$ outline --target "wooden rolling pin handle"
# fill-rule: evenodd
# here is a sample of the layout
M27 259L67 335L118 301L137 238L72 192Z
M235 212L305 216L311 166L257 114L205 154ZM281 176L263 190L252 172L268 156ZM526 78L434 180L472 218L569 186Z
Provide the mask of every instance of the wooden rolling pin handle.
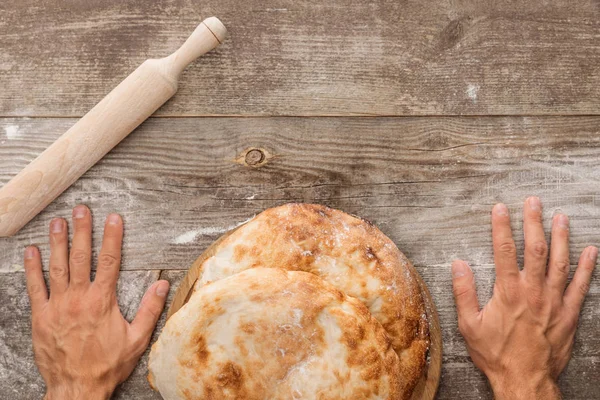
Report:
M212 17L202 22L180 49L168 57L160 59L147 60L122 82L70 129L5 185L0 190L0 237L10 237L17 232L120 142L176 93L178 76L195 59L218 46L225 39L226 29L217 18Z
M180 48L170 56L160 60L165 62L167 70L166 74L170 76L176 81L183 70L197 58L215 48L225 40L227 30L220 20L215 17L211 17L203 21Z

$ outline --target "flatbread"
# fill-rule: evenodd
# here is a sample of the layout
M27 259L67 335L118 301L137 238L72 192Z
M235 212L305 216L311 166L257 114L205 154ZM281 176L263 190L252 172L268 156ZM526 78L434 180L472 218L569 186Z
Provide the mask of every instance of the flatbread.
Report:
M309 272L322 278L347 295L359 299L385 329L400 360L399 390L401 394L399 398L408 399L422 375L426 364L426 355L429 343L428 328L424 303L414 268L391 240L369 222L321 205L299 204L288 204L266 210L238 229L220 243L212 256L203 263L195 289L251 268L268 267Z
M344 294L314 274L271 268L253 268L204 286L196 292L184 306L168 320L157 342L153 345L149 360L149 380L166 400L289 399L327 400L354 399L398 399L401 395L398 391L399 361L382 326L373 318L361 302Z

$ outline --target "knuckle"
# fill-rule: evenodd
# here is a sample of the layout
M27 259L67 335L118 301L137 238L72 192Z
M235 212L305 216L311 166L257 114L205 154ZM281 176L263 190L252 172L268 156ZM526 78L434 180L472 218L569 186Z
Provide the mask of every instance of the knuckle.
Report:
M472 292L472 288L468 286L460 285L455 285L453 290L454 294L454 295L457 299L461 299L467 296Z
M99 260L99 267L107 269L112 269L117 266L118 266L119 262L119 260L115 255L107 253L104 253L100 255Z
M557 271L562 275L568 275L570 271L570 264L569 260L562 259L557 261L554 264L556 271Z
M592 263L589 263L582 265L583 269L586 273L591 275L594 271L596 266L595 263L591 262Z
M514 242L515 241L509 240L508 241L504 241L499 244L498 247L499 251L504 254L510 256L516 255L516 246Z
M73 249L70 255L70 259L71 263L79 265L89 262L90 257L88 253L88 252L85 251L81 249Z
M577 285L577 288L580 294L584 296L587 295L588 292L590 288L590 284L587 282L582 282Z
M61 279L67 276L68 274L68 268L67 266L63 264L58 264L60 265L52 265L50 269L50 277L53 279Z
M161 313L161 309L160 311L156 306L152 305L149 305L147 309L148 312L155 320L159 318Z
M35 283L28 285L28 291L31 297L32 296L37 295L41 293L42 291L42 286L39 284Z
M158 320L162 312L162 308L156 303L152 301L144 301L144 302L141 307L143 307L148 315L154 319L154 320Z
M546 241L536 241L531 245L530 250L531 254L536 257L539 258L543 258L547 256L548 248Z

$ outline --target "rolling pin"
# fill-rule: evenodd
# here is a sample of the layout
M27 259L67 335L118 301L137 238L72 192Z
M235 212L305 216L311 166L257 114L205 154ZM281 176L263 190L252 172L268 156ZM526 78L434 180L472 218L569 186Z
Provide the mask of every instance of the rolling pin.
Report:
M186 41L181 48L166 58L147 60L113 90L88 113L10 181L0 189L0 237L12 236L17 232L87 171L177 92L178 79L183 70L195 59L215 48L226 38L226 28L217 18L212 17L203 21Z

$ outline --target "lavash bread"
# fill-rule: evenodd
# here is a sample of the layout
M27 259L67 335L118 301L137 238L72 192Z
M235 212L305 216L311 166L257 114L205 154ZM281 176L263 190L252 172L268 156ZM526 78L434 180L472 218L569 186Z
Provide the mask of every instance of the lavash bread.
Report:
M287 204L282 206L266 210L239 228L220 243L212 256L202 264L199 278L195 286L195 291L208 284L251 268L268 267L309 272L320 277L344 293L361 301L385 329L400 360L400 398L408 399L423 373L429 341L428 327L424 303L414 267L390 239L371 223L343 212L320 205L302 204Z
M321 400L348 399L395 399L400 397L398 381L400 374L399 361L384 330L360 301L346 295L314 274L271 268L253 268L204 286L191 297L188 303L169 319L158 340L153 346L149 362L149 381L167 400L192 399L216 400L237 399L259 400L268 399L317 399Z
M215 301L209 299L214 290L229 294L229 301L237 304L236 312L243 314L249 291L254 291L244 281L270 275L271 270L278 274L288 270L286 281L310 274L312 287L330 294L332 286L345 295L344 303L363 304L374 325L383 327L362 328L355 322L344 324L338 317L330 329L340 333L355 324L359 339L347 341L351 349L372 346L382 355L383 339L390 342L395 356L394 368L375 366L366 373L349 353L338 354L341 358L335 362L328 358L335 350L320 350L319 355L325 356L319 364L322 368L318 379L306 380L301 399L361 399L366 398L409 399L424 370L429 337L424 303L414 268L393 242L369 222L323 206L302 204L289 204L263 212L211 247L211 256L200 266L199 277L188 303L170 318L150 354L149 379L154 388L159 390L165 399L282 399L295 398L272 387L261 388L261 379L244 381L244 389L235 393L223 389L252 369L295 370L272 355L261 357L264 367L249 362L231 335L242 336L247 350L262 346L262 339L270 334L251 335L239 327L223 326L213 332L213 337L230 337L230 341L216 352L213 345L212 353L232 357L233 365L215 355L204 365L193 356L201 357L204 352L199 346L194 354L193 340L205 337L212 323L202 314L215 312L211 306ZM319 393L320 384L332 377L330 363L341 371L361 370L358 376L352 372L342 386L355 390L370 390L371 398L363 393L356 396L330 388ZM302 295L294 293L303 286L295 286L293 291L273 292L268 304L262 304L263 322L269 324L269 318L293 310L282 294ZM301 346L308 344L305 331L292 342L300 348L284 350L303 354ZM311 304L299 302L296 313L310 314ZM375 358L371 355L360 361L370 366ZM259 315L260 302L253 305L253 314ZM357 313L348 313L348 321L355 321ZM386 350L384 360L394 360ZM365 328L380 333L371 335L366 333ZM279 313L271 313L271 307L280 308ZM291 386L282 385L281 390L286 391ZM371 375L380 376L380 379L366 378ZM370 336L378 338L375 346ZM281 333L271 330L271 336ZM326 348L333 345L327 340ZM364 387L363 381L372 382Z

